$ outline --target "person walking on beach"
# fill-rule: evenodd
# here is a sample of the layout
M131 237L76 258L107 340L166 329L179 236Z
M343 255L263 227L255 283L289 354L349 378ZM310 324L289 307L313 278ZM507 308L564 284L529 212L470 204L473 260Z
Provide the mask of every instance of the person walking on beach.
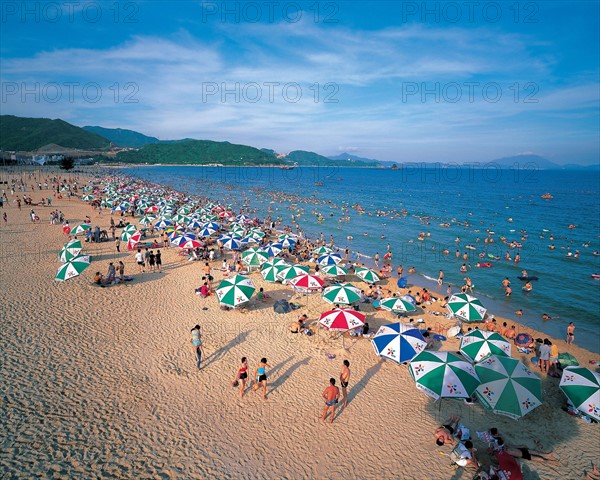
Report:
M201 369L201 362L204 355L202 341L200 331L200 325L195 325L191 330L191 342L193 350L196 356L196 365L198 369Z
M117 237L115 241L115 244L116 250L119 254L120 252L120 247L121 241L119 237Z
M342 370L340 376L340 384L342 388L343 400L343 408L347 407L347 389L349 381L350 375L350 368L349 370L350 363L348 360L344 360Z
M145 264L144 260L144 256L141 250L142 249L138 249L136 254L135 255L135 259L139 267L140 271L140 273L144 273L144 268Z
M232 386L237 386L237 384L240 384L239 395L240 395L240 399L243 398L244 393L248 376L247 369L248 371L248 363L246 357L241 357L241 364L237 371L235 380L232 382Z
M255 376L255 382L253 386L253 391L257 391L262 383L263 391L263 400L266 400L267 382L267 369L271 368L267 362L267 358L262 358L259 364L256 368L254 378Z
M158 249L155 255L155 260L156 268L157 272L161 272L162 261L160 249L159 251Z
M335 405L339 402L340 393L339 388L335 386L336 382L334 378L330 378L330 385L323 391L322 398L324 399L325 403L323 414L320 420L322 423L325 422L328 412L330 413L329 423L332 424L335 414Z
M6 225L8 221L7 218L7 213L5 212L4 211L3 216L4 224Z
M570 322L567 328L567 332L566 343L568 344L572 344L574 341L574 333L575 327L574 322Z

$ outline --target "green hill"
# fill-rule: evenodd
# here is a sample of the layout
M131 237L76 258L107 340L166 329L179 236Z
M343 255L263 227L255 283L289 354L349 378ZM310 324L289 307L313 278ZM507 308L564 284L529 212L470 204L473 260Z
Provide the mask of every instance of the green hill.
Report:
M110 142L105 138L59 119L33 118L20 117L9 115L1 115L0 120L0 150L31 151L36 150L48 144L56 144L68 148L87 150L107 150L110 146Z
M300 166L307 166L311 165L326 166L355 167L365 167L378 166L377 162L366 162L354 160L337 160L326 157L313 152L298 150L289 153L285 158L286 163L296 163Z
M283 162L272 155L253 147L222 142L203 140L192 140L173 143L149 144L136 151L121 152L115 157L118 162L159 164L198 164L251 165L265 165L282 164Z
M160 143L159 138L148 136L132 130L117 128L107 128L99 126L84 126L83 129L101 136L111 141L116 146L128 148L139 148L149 144Z

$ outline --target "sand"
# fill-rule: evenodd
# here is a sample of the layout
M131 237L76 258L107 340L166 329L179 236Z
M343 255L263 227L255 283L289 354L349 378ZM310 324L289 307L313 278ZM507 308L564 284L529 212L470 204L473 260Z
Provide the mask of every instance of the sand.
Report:
M431 435L436 427L452 414L460 414L473 433L496 425L510 442L533 445L537 438L560 459L558 465L521 462L526 478L579 478L600 457L599 424L588 424L563 412L564 396L558 388L559 380L542 374L544 404L518 422L458 401L444 400L437 403L415 388L407 367L377 359L367 338L345 338L346 354L341 350L342 342L321 331L313 337L289 334L289 324L304 312L313 320L328 307L317 295L295 295L286 285L265 283L258 274L251 275L257 287L263 286L272 299L252 306L248 313L220 311L215 296L203 299L193 293L200 284L202 262L189 262L173 249L163 249L163 272L139 274L132 253L116 253L113 242L85 244L85 252L93 255L93 263L81 276L62 283L53 279L60 264L56 255L66 240L61 226L48 224L49 207L34 207L42 221L32 224L26 206L20 211L10 202L7 225L0 225L0 296L3 330L0 342L0 379L2 383L0 470L1 478L244 478L273 479L288 478L471 479L474 471L450 468L449 448L436 448ZM332 426L318 423L323 406L321 395L330 377L338 378L343 357L352 362L348 407L338 413ZM249 357L251 372L263 355L271 366L267 401L250 389L242 400L231 385L241 356ZM108 228L110 216L106 211L100 216L82 201L65 198L54 202L74 226L89 214L95 224ZM91 284L94 271L106 272L109 261L123 260L134 281L104 288ZM190 328L198 322L202 327L207 358L201 371L196 370L190 343ZM294 299L304 307L282 316L272 312L273 299ZM364 306L371 328L396 320L391 314ZM560 350L572 352L583 366L598 356L557 339ZM454 322L428 314L419 316L435 329L442 331ZM475 440L483 464L490 463L484 444ZM459 341L451 338L440 347L450 351L458 351ZM338 353L334 360L325 353Z

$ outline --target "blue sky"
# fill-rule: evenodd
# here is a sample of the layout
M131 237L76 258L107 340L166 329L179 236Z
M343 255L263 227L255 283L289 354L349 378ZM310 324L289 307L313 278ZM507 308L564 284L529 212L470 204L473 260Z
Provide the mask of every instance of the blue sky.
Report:
M523 153L536 153L558 163L596 164L600 157L599 2L292 2L267 0L252 2L74 2L3 2L0 35L0 74L2 85L1 113L35 117L61 118L74 124L128 128L164 139L190 137L235 142L285 152L302 149L329 155L345 152L379 160L477 162Z

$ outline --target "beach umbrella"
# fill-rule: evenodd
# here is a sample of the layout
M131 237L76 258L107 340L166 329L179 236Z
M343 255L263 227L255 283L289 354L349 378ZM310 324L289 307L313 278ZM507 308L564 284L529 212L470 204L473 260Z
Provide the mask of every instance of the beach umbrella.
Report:
M473 322L482 321L485 315L486 310L478 299L465 293L461 293L459 294L455 294L448 300L447 308L451 314L464 321L469 322Z
M587 415L600 422L600 374L587 368L570 366L564 369L559 386L559 387L571 402L578 410Z
M342 258L339 254L333 253L328 253L319 257L317 261L318 264L324 266L337 264L341 262Z
M193 249L198 248L203 246L203 243L196 239L186 239L177 243L177 246L182 249Z
M332 251L334 250L327 246L320 246L312 250L312 255L316 255L320 256L328 254L334 252Z
M291 265L289 264L285 265L281 264L277 266L278 271L277 275L277 279L281 281L290 280L299 275L309 273L309 267L304 265L296 264Z
M372 284L380 281L380 278L376 272L370 269L361 267L357 267L355 270L355 274L360 278L366 282Z
M263 249L267 254L269 256L275 256L279 254L283 249L283 246L279 243L270 243L270 244L264 247Z
M239 237L228 237L222 241L223 247L231 250L235 250L239 249L242 245Z
M328 276L344 276L348 274L348 270L336 264L332 265L329 265L321 268L321 272Z
M129 240L129 239L134 233L138 231L137 227L135 225L131 224L123 228L122 232L121 233L121 240L125 241L125 242Z
M251 248L241 253L241 259L244 264L250 267L256 266L257 267L268 261L268 255L260 249L256 248Z
M427 343L419 330L411 325L400 323L395 323L381 326L371 340L375 353L379 356L390 359L398 363L402 363L410 361L418 354L426 348Z
M127 248L128 250L132 250L136 248L141 239L142 235L140 231L135 231L132 235L131 234L127 240Z
M90 194L86 194L88 195L84 195L81 197L83 201L91 201L95 199L94 195Z
M273 309L276 313L281 314L289 313L292 310L290 305L288 301L283 299L279 300L277 300L274 304Z
M206 228L216 230L214 231L218 231L221 227L222 226L218 223L213 221L206 221L208 222L204 224L202 228Z
M416 307L414 303L411 302L406 299L395 297L389 297L380 301L379 305L382 309L396 313L400 313L416 311Z
M144 213L148 214L152 214L160 212L159 211L159 207L155 205L150 205L152 206L149 206L144 209Z
M198 233L199 236L203 237L207 237L212 235L217 232L217 230L206 226L207 225L203 225L200 229Z
M515 337L514 342L517 346L526 346L530 345L533 341L533 337L530 334L526 333L520 333Z
M322 298L327 302L331 304L341 304L348 305L360 301L360 290L349 283L338 283L328 287L323 291Z
M152 215L144 215L139 219L139 223L146 226L151 224L151 223L157 218Z
M345 331L358 328L364 326L365 314L355 310L346 308L342 309L336 309L322 313L319 318L319 324L329 330Z
M172 225L173 222L170 220L163 217L157 221L154 226L158 229L165 229Z
M246 237L241 238L240 243L243 245L254 244L258 244L259 242L259 240L253 237L249 236L244 236Z
M542 392L540 378L533 373L519 360L504 356L492 355L475 365L475 369L481 381L476 390L476 394L479 400L486 409L491 410L495 413L518 419L542 404L541 396Z
M183 244L190 241L197 241L196 235L192 233L188 233L176 230L170 237L170 243L177 246L181 246ZM197 246L201 246L200 242L197 242L200 244Z
M281 258L272 258L263 264L261 267L260 273L263 279L268 282L274 282L278 281L277 274L281 268L276 267L283 267L283 265L290 265Z
M84 233L88 230L92 228L92 225L87 223L83 223L79 225L78 225L69 232L74 235L79 235Z
M265 237L265 233L260 230L256 228L255 228L248 230L247 235L250 237L255 239L260 240Z
M473 362L478 362L490 355L511 356L511 344L503 337L499 333L491 331L484 331L479 329L475 329L463 336L461 340L460 349L461 354Z
M66 262L71 260L80 254L82 250L82 242L78 239L73 239L66 243L65 243L59 254L59 258L61 262Z
M243 303L248 302L255 290L255 286L250 278L240 275L233 276L235 277L223 279L215 291L220 304L235 307Z
M308 273L303 273L289 280L289 283L293 288L302 292L306 292L320 290L324 284L323 280L319 277Z
M78 256L60 266L55 277L56 281L64 281L79 275L90 265L91 261L91 257L86 255L84 256Z
M479 377L470 363L449 352L441 351L429 351L425 350L414 357L410 364L409 370L416 383L417 388L436 400L440 398L469 398L473 393L479 384Z
M289 238L280 239L278 243L280 243L283 248L294 248L296 244L296 240L293 239L288 237Z
M187 229L192 230L194 230L202 228L202 224L200 221L195 219L191 219L189 223L187 225Z
M295 237L289 234L283 233L278 236L278 239L280 242L284 240L292 240L293 242L297 242L296 241Z

